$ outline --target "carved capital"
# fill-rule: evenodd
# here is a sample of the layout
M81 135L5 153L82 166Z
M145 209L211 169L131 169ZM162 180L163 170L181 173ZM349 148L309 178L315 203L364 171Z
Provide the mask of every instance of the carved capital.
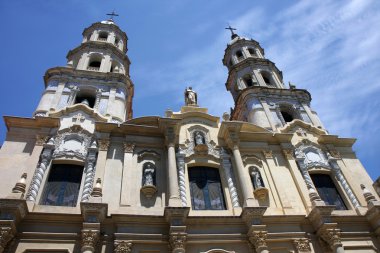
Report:
M336 227L336 224L325 224L319 229L317 233L320 238L325 242L333 249L334 249L337 247L341 247L342 245L341 238L341 234L340 229Z
M293 160L294 159L293 150L289 149L285 149L284 148L283 153L286 159L291 160Z
M270 150L263 150L263 155L264 153L265 158L269 159L273 159L273 152Z
M47 135L36 135L36 141L35 145L38 146L42 146L46 143L49 138Z
M110 140L104 139L100 139L98 142L99 146L99 150L102 151L107 151L109 147L110 142L108 141Z
M96 247L96 245L99 239L99 234L100 236L99 230L82 230L82 252L89 250L90 251L94 252Z
M115 241L114 248L114 253L131 253L132 251L132 242L130 241Z
M257 225L261 223L261 220L267 208L268 207L262 206L264 207L244 207L242 212L241 216L244 222L249 226L253 225Z
M248 237L249 241L256 250L256 251L261 252L261 251L266 249L267 247L266 241L267 237L267 232L265 231L251 231L248 235Z
M124 152L127 153L133 153L134 149L136 145L133 143L125 143L123 144L124 148Z
M186 233L173 233L175 234L170 234L169 241L170 247L172 252L174 253L185 252L186 237Z
M166 144L169 145L174 145L176 137L175 132L175 128L173 127L168 127L165 132L165 136Z
M0 224L0 252L2 252L10 241L13 239L16 233L16 230L13 222L9 224Z
M310 242L309 239L305 238L300 238L302 239L297 239L293 240L293 244L295 248L296 248L299 253L304 252L311 252Z

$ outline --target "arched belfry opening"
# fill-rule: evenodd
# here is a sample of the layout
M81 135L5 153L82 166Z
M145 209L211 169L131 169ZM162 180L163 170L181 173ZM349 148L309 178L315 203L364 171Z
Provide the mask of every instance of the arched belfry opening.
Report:
M90 90L82 90L84 91L79 91L76 97L75 98L75 104L83 104L89 106L90 108L94 108L95 104L96 98L95 92L94 92Z

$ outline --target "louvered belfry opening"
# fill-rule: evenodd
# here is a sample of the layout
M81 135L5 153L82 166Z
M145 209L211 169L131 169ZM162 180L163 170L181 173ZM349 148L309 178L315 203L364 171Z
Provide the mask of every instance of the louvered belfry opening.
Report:
M224 210L226 209L224 197L223 195L221 182L218 169L205 167L193 167L189 169L189 174L192 208L194 210Z
M45 188L40 202L43 205L62 206L66 206L75 207L77 203L83 172L83 166L78 165L66 164L53 164L50 170L48 178L45 184Z

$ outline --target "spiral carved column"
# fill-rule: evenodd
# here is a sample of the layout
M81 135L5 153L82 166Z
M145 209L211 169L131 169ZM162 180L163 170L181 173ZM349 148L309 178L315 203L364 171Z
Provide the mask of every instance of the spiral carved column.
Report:
M179 187L180 197L182 204L182 206L186 207L187 205L186 188L185 169L185 164L184 157L185 159L185 155L181 150L176 154L178 171L179 183Z
M45 144L45 147L40 157L40 162L34 174L27 196L27 200L35 202L39 191L41 186L42 181L44 177L46 170L51 160L53 148L54 148L54 145L47 143L49 144Z
M86 172L84 186L82 195L81 202L88 202L93 188L93 185L95 173L95 167L96 155L95 150L90 150L89 153L87 160Z
M239 202L239 198L237 192L237 190L235 186L233 174L232 170L232 166L231 164L229 155L227 154L226 153L224 149L222 149L220 153L220 156L222 160L222 166L225 172L227 181L228 187L230 194L233 207L238 207L240 206Z

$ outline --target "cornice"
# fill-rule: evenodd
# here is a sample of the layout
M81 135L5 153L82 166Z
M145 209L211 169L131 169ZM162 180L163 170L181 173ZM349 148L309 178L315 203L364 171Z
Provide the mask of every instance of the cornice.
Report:
M95 120L103 122L107 122L108 120L107 118L101 115L96 111L88 106L84 104L78 103L80 104L75 104L71 106L64 107L64 108L58 111L49 113L49 116L58 118L64 115L67 115L72 112L78 111L82 111L93 117Z
M207 113L200 112L194 111L190 111L192 112L187 112L175 114L173 114L173 118L175 119L179 119L183 120L189 118L201 118L206 119L219 125L220 117L213 116Z
M296 119L291 122L286 124L285 126L278 129L281 133L291 133L292 130L297 126L298 126L309 131L318 135L326 135L327 133L325 130L317 128L314 126L301 120L297 119Z
M88 49L97 49L110 50L114 54L124 61L124 63L131 64L131 63L127 55L125 54L112 44L99 41L88 41L81 44L77 47L69 51L66 57L68 59L75 54L80 51Z
M264 54L264 50L261 46L260 43L255 40L251 39L239 38L237 41L232 44L227 44L227 46L224 53L223 59L222 61L225 66L227 65L227 58L226 60L227 55L231 52L233 48L241 46L240 47L247 45L251 45L250 44L258 48L261 52L263 56Z
M115 31L119 33L123 38L126 42L128 39L128 37L126 33L120 29L117 25L113 24L104 24L100 22L98 22L91 24L91 25L83 30L82 34L84 37L87 33L88 32L97 28L106 28L112 30L110 31Z
M281 97L286 96L291 96L298 99L306 101L308 104L312 100L311 95L307 90L303 89L288 89L272 88L260 86L253 86L245 89L240 92L235 102L235 106L231 114L231 119L235 119L237 117L236 112L238 112L241 106L245 104L246 100L253 96L257 98L263 97L264 98L270 96L277 96Z
M124 75L125 74L106 72L108 73L91 71L72 69L74 68L60 67L55 67L47 70L44 76L45 88L46 88L50 79L54 77L67 78L67 76L71 77L67 80L74 80L71 78L81 78L94 79L98 81L121 83L125 84L128 89L133 88L134 84L133 83L128 76Z
M340 138L336 135L322 135L318 138L318 142L321 144L334 144L334 146L348 147L352 147L356 141L358 139L354 138Z
M59 119L55 118L47 117L42 117L28 118L9 116L4 116L4 120L8 131L9 131L10 127L29 128L54 128L59 127L60 122Z

